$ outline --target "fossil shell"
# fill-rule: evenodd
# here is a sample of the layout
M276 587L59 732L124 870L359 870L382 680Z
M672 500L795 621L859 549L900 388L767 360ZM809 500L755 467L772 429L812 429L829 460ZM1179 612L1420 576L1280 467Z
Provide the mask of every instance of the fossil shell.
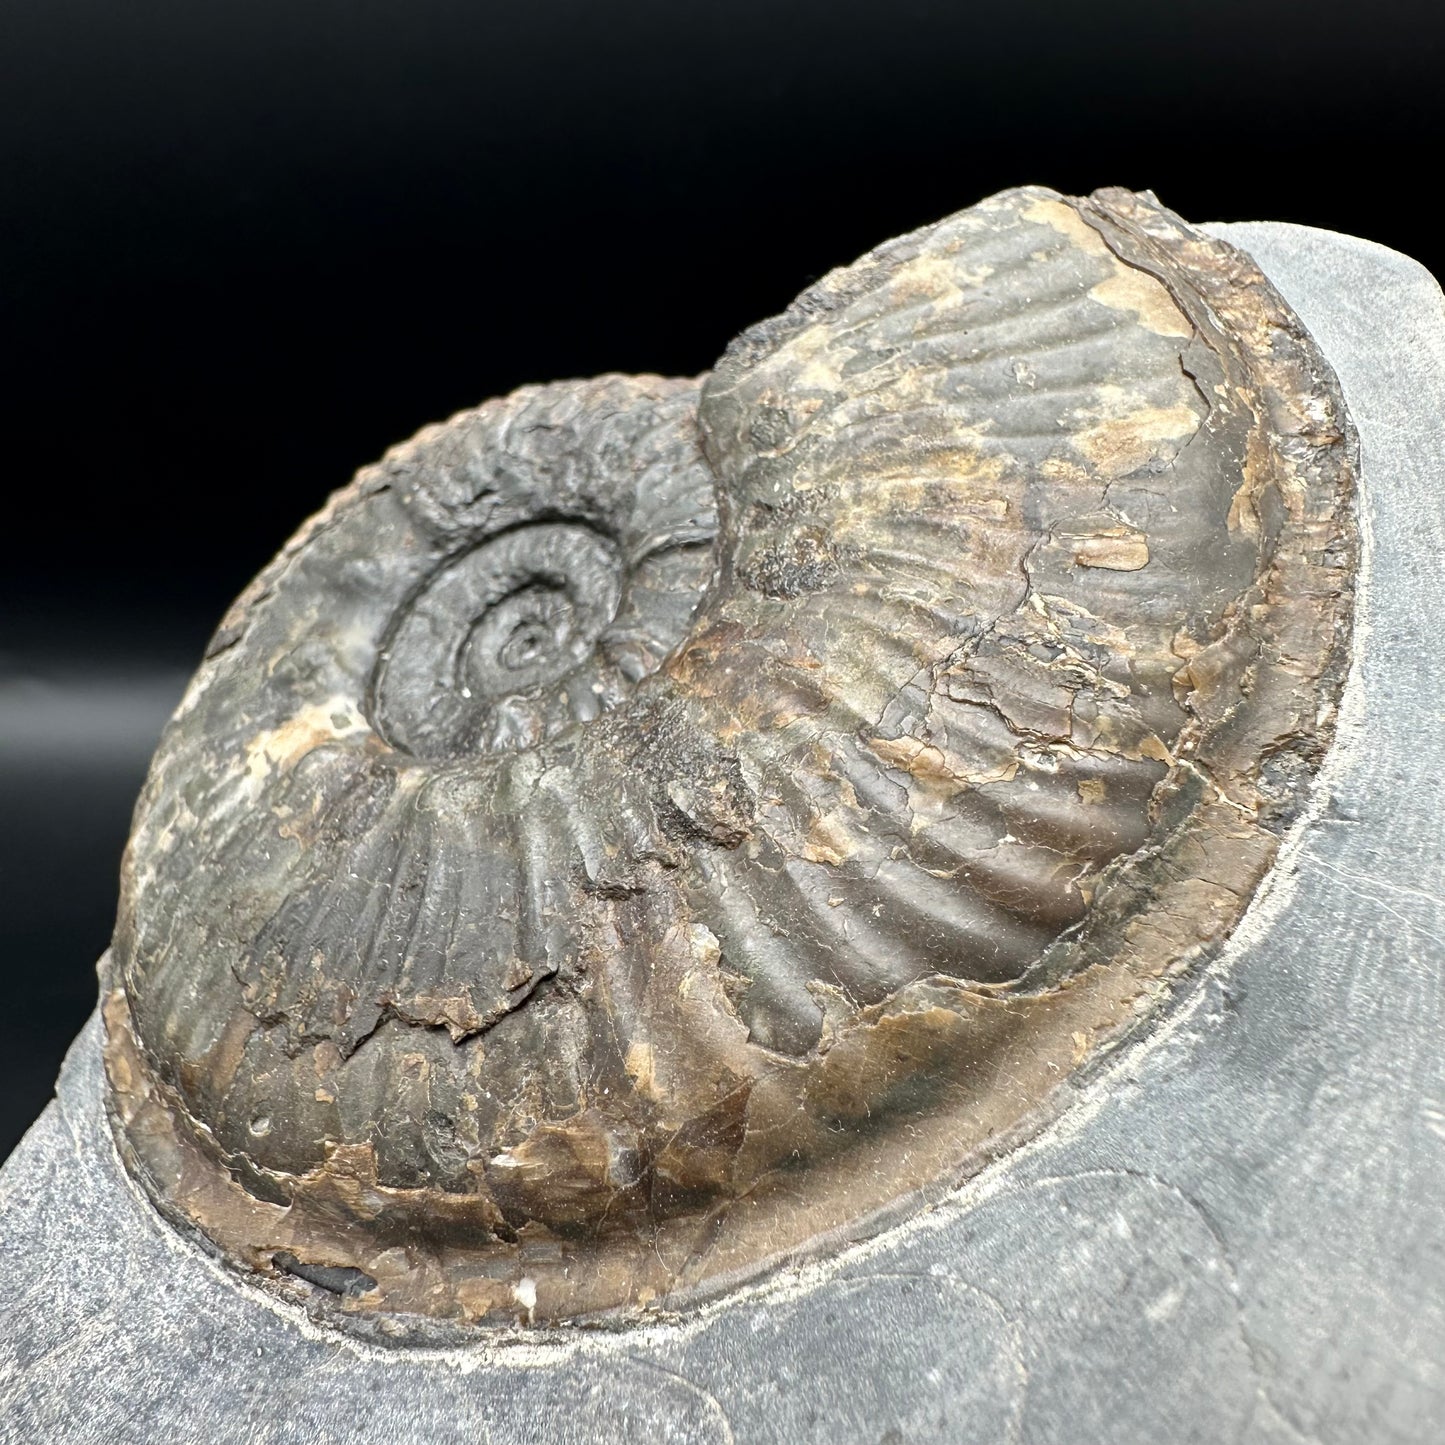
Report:
M615 377L527 389L424 431L338 494L235 605L164 738L135 817L105 1005L113 1108L122 1153L162 1208L237 1263L334 1296L353 1314L558 1320L696 1297L841 1230L854 1231L983 1162L1058 1105L1058 1087L1230 931L1268 868L1327 738L1346 649L1353 550L1345 417L1331 376L1298 324L1248 259L1127 191L1071 200L1036 188L1011 191L875 250L736 341L702 382Z

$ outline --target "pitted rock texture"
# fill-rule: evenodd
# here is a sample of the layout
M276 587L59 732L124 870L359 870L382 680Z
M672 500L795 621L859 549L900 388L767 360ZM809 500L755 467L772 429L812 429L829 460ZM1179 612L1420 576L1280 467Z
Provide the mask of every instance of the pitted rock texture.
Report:
M1046 1118L1059 1081L1108 1046L1240 919L1328 741L1347 654L1353 560L1348 427L1333 379L1304 331L1246 257L1127 191L1074 200L1035 188L1008 192L870 253L735 342L702 382L616 377L528 389L425 431L335 497L236 604L161 743L128 850L106 1010L114 1114L123 1155L162 1208L228 1258L352 1318L553 1321L672 1306L715 1292L782 1256L873 1225L985 1160Z

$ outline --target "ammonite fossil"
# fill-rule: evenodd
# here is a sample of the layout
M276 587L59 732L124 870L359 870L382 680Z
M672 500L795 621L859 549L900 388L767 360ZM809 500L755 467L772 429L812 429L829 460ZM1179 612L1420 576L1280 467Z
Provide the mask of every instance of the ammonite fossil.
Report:
M121 1152L161 1208L231 1260L357 1316L554 1322L671 1305L717 1291L771 1261L880 1221L982 1164L1057 1107L1060 1083L1109 1045L1233 928L1268 868L1326 742L1346 657L1352 560L1347 427L1333 379L1299 324L1247 258L1139 195L1110 190L1080 201L1033 188L1008 192L869 253L733 343L711 375L696 381L620 376L529 388L425 430L339 493L236 603L164 737L137 811L108 978L108 1062Z

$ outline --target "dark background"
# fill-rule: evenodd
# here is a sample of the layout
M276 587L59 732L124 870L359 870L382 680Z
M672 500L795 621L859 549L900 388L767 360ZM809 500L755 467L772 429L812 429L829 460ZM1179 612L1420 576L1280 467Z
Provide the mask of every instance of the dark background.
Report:
M1107 183L1150 189L1190 219L1285 219L1364 234L1445 270L1434 212L1442 149L1440 5L1236 0L972 5L963 0L531 0L4 0L0 7L0 468L0 1157L43 1105L64 1049L92 1005L131 804L159 728L223 608L301 520L357 467L424 423L525 382L619 369L691 374L707 367L736 330L782 307L811 279L889 236L1023 181L1079 192Z

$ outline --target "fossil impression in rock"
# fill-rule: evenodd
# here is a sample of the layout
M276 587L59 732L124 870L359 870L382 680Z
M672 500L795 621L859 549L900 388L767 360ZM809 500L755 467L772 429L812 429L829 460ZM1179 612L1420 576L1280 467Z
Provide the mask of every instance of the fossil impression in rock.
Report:
M1250 260L1139 195L1111 190L1080 201L1032 187L1006 193L869 253L730 345L713 373L697 381L617 376L526 389L423 431L332 499L234 606L165 736L138 804L105 1003L113 1116L123 1156L160 1207L231 1261L358 1317L558 1321L669 1305L720 1290L770 1262L880 1221L985 1162L1057 1108L1069 1080L1228 935L1267 871L1328 738L1347 651L1353 553L1346 418L1328 367Z

